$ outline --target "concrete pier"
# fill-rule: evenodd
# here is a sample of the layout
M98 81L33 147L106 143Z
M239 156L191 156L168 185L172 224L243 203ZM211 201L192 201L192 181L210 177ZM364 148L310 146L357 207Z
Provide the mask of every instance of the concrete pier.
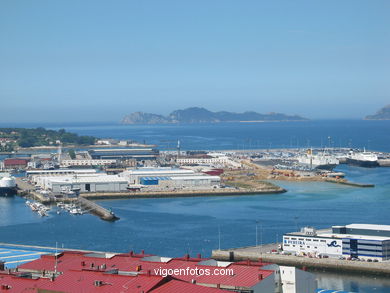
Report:
M79 198L78 196L77 202L76 204L81 206L81 207L89 212L98 216L102 219L108 221L114 221L119 220L112 211L108 210L97 204L85 198L80 196Z
M327 179L326 182L339 184L351 186L356 187L360 187L364 188L371 187L375 187L375 185L374 184L362 183L351 182L346 180L331 179Z
M231 189L203 190L190 190L168 191L152 191L120 192L108 192L90 193L86 193L82 195L84 198L93 199L126 199L149 198L160 198L183 197L202 197L225 196L250 195L273 194L277 194L286 192L286 190L282 188L276 188L274 189L264 190L248 189L250 190L238 189Z
M390 167L390 159L379 159L378 162L379 166L384 167Z
M25 181L21 180L21 178L15 178L16 184L17 184L18 194L22 196L27 196L27 195L33 199L40 202L44 204L47 204L51 202L51 199L38 192L35 191L35 187L31 184Z
M390 276L390 261L380 262L371 262L357 261L343 260L331 258L317 258L301 257L290 255L275 254L269 253L269 249L259 246L255 247L251 247L235 248L223 250L212 250L212 258L223 261L235 261L250 260L257 261L260 259L264 262L268 262L281 265L294 266L300 268L307 268L316 270L339 271L361 274L362 273L366 274ZM267 246L272 246L276 247L276 244L267 244Z

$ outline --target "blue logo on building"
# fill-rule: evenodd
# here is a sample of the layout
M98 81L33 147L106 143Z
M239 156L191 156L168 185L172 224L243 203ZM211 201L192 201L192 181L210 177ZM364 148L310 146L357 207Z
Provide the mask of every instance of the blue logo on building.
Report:
M333 241L329 244L326 245L329 247L341 247L341 245L339 245L338 246L337 241Z

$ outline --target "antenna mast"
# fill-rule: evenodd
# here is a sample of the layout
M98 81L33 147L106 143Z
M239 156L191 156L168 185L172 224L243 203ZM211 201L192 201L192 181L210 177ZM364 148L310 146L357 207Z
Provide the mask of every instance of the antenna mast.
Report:
M178 138L177 145L177 159L179 159L180 153L180 141Z

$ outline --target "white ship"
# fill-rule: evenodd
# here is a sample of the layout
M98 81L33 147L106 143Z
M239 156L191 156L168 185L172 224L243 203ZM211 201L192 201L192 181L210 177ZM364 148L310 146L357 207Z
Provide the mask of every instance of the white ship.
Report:
M361 152L355 152L351 151L347 157L346 159L346 163L352 165L354 165L362 167L375 167L379 166L378 160L378 156L374 153L365 151Z
M339 160L333 156L326 153L325 152L320 154L313 154L312 150L310 149L309 149L306 154L298 157L298 160L299 164L309 168L310 169L318 169L331 170L335 168L339 163Z
M14 177L13 177L8 173L0 173L0 196L11 196L15 195L17 191L17 186Z

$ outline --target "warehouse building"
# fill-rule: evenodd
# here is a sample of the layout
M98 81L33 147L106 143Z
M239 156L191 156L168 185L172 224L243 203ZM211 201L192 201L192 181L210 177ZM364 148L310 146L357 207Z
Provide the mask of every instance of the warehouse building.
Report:
M198 154L186 156L178 157L176 160L177 164L182 165L201 165L218 166L241 167L241 164L230 159L227 155L220 153L210 153L206 154Z
M167 177L140 177L140 184L145 186L151 189L158 189L162 190L171 189L207 189L216 188L220 186L220 177L218 176L196 175L191 176L187 176Z
M4 158L3 164L4 168L8 170L15 169L23 169L27 167L29 160L30 159L12 158L6 158L5 160Z
M107 166L114 165L118 162L117 161L116 159L71 159L69 160L61 160L61 167L86 166Z
M181 176L179 177L188 176L192 176L196 173L192 170L165 167L161 168L153 168L143 167L145 168L134 169L130 169L123 172L123 173L118 174L122 177L126 178L130 184L141 184L141 178L146 177L172 177Z
M80 193L97 192L122 192L127 191L128 184L126 180L116 175L97 174L94 176L64 177L52 177L44 178L44 189L52 191L54 193L60 193L66 190L79 190Z
M159 151L155 149L151 148L130 148L118 149L112 148L114 149L97 149L89 150L89 153L92 159L116 159L120 160L127 159L136 159L137 161L154 160L158 157Z
M333 226L329 229L317 230L311 227L305 227L299 232L286 233L283 237L283 251L290 252L299 255L339 257L365 259L380 261L390 260L390 225L354 224L343 226Z
M95 169L58 169L54 170L34 170L26 171L26 175L31 182L38 185L41 177L45 177L74 176L82 176L87 175L92 176L97 173Z

